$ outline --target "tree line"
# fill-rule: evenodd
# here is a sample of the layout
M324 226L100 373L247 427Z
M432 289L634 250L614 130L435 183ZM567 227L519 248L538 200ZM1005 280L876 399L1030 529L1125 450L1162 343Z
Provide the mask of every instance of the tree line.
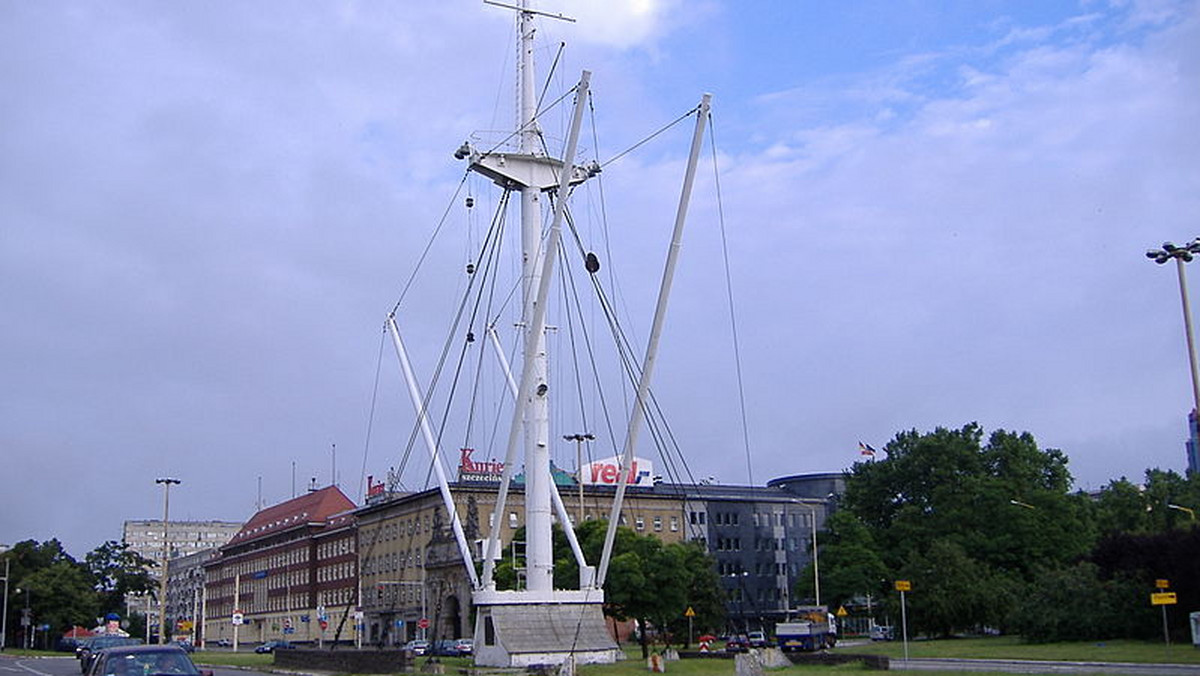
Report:
M996 430L985 438L983 428L973 423L958 429L901 432L883 448L878 460L857 462L847 474L846 488L819 539L822 594L833 604L858 608L871 598L879 616L900 617L895 580L908 580L913 588L906 596L910 632L934 636L995 632L1012 633L1036 642L1162 637L1162 609L1151 605L1152 592L1175 592L1179 604L1166 606L1174 640L1188 640L1188 612L1200 609L1200 532L1195 512L1200 506L1200 476L1150 469L1139 486L1122 477L1092 494L1073 490L1067 456L1058 450L1040 448L1031 434ZM812 596L811 571L798 579L796 594Z
M1041 449L1031 434L997 430L987 436L975 422L959 429L902 432L882 448L878 459L856 463L846 474L846 484L819 536L822 597L833 608L844 606L859 614L867 608L884 623L900 615L894 581L909 580L913 590L906 595L910 632L934 636L994 632L1014 633L1034 641L1161 637L1161 609L1150 605L1151 592L1174 591L1179 604L1166 606L1174 640L1187 640L1189 611L1200 610L1200 530L1194 510L1200 507L1200 476L1150 469L1139 486L1122 477L1092 494L1073 490L1067 455L1056 449ZM20 542L4 555L11 565L7 645L18 645L22 630L19 611L29 605L35 626L49 625L54 633L116 613L124 616L126 594L156 591L148 571L156 564L115 541L106 542L77 562L54 540ZM635 619L684 644L689 632L685 609L693 608L695 629L723 627L725 607L713 559L700 542L666 543L623 527L619 528L606 584L605 614L619 620ZM566 589L577 584L579 571L562 531L555 529L555 585ZM606 525L602 520L580 523L577 536L588 561L598 560ZM499 588L519 585L511 551L495 571ZM813 597L812 568L798 576L793 598ZM140 636L146 618L137 614L126 619L130 632Z
M83 561L78 561L68 553L56 538L40 543L34 540L21 541L0 557L7 560L9 575L9 596L5 600L9 609L5 646L23 645L35 627L50 626L46 634L38 633L37 646L52 647L58 635L76 625L92 628L111 612L120 615L130 633L137 635L144 631L145 615L125 617L124 598L129 593L154 592L154 582L148 571L158 564L130 550L124 542L108 541L86 554ZM27 608L30 621L27 626L21 620Z

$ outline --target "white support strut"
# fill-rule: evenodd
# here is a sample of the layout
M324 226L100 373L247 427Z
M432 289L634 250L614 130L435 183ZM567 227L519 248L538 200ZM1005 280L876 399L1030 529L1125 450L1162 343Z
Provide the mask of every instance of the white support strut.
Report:
M710 110L711 94L704 94L698 108L697 119L692 140L691 149L677 210L672 239L665 265L653 322L632 411L619 473L619 480L611 511L603 549L597 573L596 586L602 588L605 580L627 484L628 469L632 463L648 394L678 257L699 155Z
M463 560L464 565L473 587L478 587L478 578L474 567L473 558L462 527L442 464L438 447L428 420L426 408L423 402L409 358L393 314L387 317L387 328L393 342L425 442L435 471L443 501L449 515L451 526Z

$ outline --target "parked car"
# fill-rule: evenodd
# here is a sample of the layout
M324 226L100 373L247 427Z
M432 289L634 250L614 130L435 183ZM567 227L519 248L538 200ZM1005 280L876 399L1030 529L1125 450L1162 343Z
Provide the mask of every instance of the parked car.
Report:
M752 631L747 634L747 640L750 647L759 648L767 647L769 644L764 632L760 631Z
M416 656L423 656L428 652L430 645L428 640L415 639L405 644L404 649Z
M448 639L444 640L440 640L433 644L432 651L432 655L443 656L452 656L457 657L471 655L473 652L473 641L469 639Z
M214 642L217 647L232 647L232 641L229 639L225 639L223 638Z
M198 670L185 651L177 645L134 645L105 648L96 653L87 672L89 676L135 676L167 674L175 676L213 676L212 670Z
M85 639L79 643L76 649L76 657L79 661L81 673L87 674L96 654L105 649L138 645L142 643L140 639L124 636L103 635Z
M725 652L744 652L748 651L750 646L749 641L746 635L731 635L726 641Z
M894 639L894 631L892 626L886 625L875 625L870 628L870 638L874 641L890 641Z
M291 649L295 646L285 641L269 641L260 645L255 648L255 653L272 653L276 650L285 649Z

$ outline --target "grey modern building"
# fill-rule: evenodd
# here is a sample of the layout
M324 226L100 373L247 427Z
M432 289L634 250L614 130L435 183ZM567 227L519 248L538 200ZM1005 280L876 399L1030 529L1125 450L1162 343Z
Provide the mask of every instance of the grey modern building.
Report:
M820 473L787 476L771 480L765 487L711 484L657 484L656 490L677 492L685 497L688 538L703 540L714 558L726 599L730 629L745 631L770 626L786 618L790 610L800 605L820 604L818 576L814 586L817 593L808 598L794 598L792 589L813 560L817 534L845 485L842 473Z

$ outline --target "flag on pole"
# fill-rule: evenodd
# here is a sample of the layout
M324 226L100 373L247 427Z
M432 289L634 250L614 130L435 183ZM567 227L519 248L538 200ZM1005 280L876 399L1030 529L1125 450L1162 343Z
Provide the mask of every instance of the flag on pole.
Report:
M861 455L869 456L874 458L876 454L876 450L868 444L864 444L861 440L859 443L860 451Z

